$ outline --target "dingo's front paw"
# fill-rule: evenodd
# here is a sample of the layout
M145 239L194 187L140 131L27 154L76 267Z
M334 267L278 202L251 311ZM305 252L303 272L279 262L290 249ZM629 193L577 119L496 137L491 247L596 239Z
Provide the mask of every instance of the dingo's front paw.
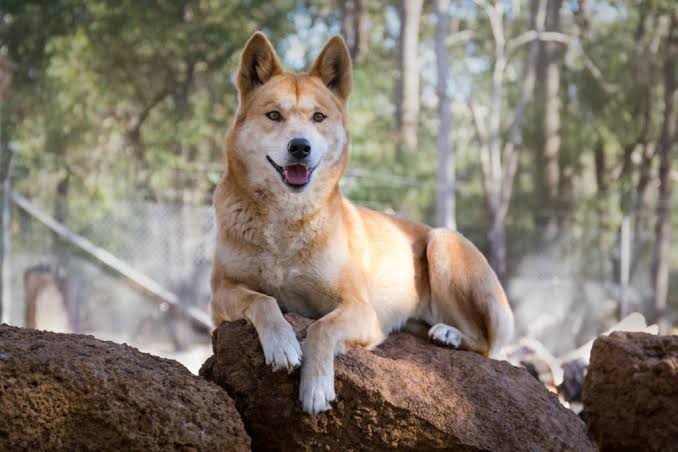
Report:
M302 350L292 327L285 320L285 322L268 329L258 335L264 352L265 361L267 365L271 365L274 371L285 369L290 373L301 364L302 356Z
M334 375L312 376L308 376L302 371L300 386L300 393L299 397L304 411L309 414L315 415L321 412L331 410L330 402L334 401L336 397L334 387Z

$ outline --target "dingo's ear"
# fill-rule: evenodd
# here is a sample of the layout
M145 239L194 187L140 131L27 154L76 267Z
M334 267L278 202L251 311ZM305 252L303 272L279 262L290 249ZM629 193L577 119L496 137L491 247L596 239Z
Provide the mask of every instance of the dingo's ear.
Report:
M249 96L254 89L264 84L271 78L276 75L282 74L283 70L274 48L266 36L260 32L255 32L248 41L241 55L237 78L237 86L240 96L241 102Z
M345 103L348 99L351 93L352 85L351 60L349 52L344 40L341 36L337 35L329 40L320 53L311 67L309 74L320 78L325 85L331 90Z

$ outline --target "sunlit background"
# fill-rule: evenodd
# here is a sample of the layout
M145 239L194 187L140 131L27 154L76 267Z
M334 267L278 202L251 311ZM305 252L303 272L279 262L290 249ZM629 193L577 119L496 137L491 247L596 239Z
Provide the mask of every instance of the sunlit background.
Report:
M214 228L211 194L222 173L222 140L237 106L233 76L240 50L253 30L266 32L289 70L304 70L330 35L343 33L354 59L354 91L350 104L351 164L342 184L344 192L357 203L430 224L454 226L483 250L505 283L517 322L516 344L530 345L558 361L635 311L627 327L642 330L646 321L669 333L678 316L677 248L671 239L677 204L670 187L675 180L678 41L675 1L505 1L227 1L3 0L0 6L0 176L3 182L2 322L50 330L86 333L180 360L195 372L210 352L208 302Z

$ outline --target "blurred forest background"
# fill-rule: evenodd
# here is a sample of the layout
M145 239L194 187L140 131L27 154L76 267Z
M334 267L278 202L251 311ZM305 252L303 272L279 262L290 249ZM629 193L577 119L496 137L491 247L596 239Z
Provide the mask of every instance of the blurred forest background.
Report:
M343 183L344 192L357 203L431 224L456 227L482 249L505 284L516 315L518 337L536 340L557 357L566 354L636 310L668 332L678 318L678 249L670 235L678 217L677 197L672 195L678 134L678 8L674 0L479 0L391 1L335 0L303 1L161 0L1 0L0 5L0 176L3 182L3 322L92 333L163 354L189 353L209 340L205 324L213 233L211 193L222 172L222 140L237 106L233 75L241 48L255 29L267 33L289 70L303 71L329 36L339 32L347 39L354 62L354 92L350 104L351 164Z

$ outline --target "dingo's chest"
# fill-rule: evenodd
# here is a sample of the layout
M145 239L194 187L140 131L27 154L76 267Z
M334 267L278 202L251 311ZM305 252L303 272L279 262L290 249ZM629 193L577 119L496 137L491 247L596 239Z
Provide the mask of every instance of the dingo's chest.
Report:
M283 310L294 312L310 317L319 317L332 310L336 305L335 272L331 270L342 264L325 253L310 255L301 250L281 250L278 246L267 249L260 249L256 252L249 252L221 242L219 254L227 277L245 284L275 298Z

